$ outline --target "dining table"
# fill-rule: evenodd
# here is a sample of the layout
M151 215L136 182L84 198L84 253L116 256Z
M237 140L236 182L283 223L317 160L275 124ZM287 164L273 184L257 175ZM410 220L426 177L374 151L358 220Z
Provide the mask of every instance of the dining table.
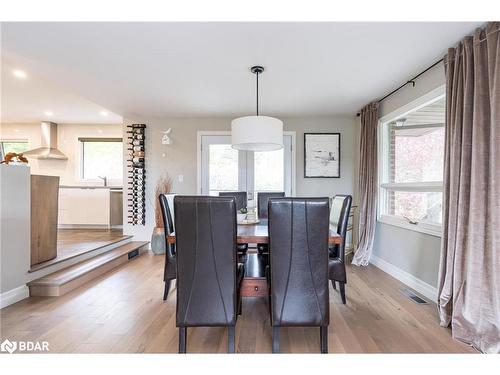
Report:
M266 269L269 263L269 254L260 254L248 251L246 255L241 256L239 260L245 263L245 272L240 291L242 297L264 297L269 295L269 287L266 276ZM269 243L268 225L266 220L261 220L256 223L237 223L237 237L236 239L238 244L265 244ZM342 238L334 229L330 229L328 242L330 246L341 244ZM175 231L166 237L169 244L174 244L176 241Z

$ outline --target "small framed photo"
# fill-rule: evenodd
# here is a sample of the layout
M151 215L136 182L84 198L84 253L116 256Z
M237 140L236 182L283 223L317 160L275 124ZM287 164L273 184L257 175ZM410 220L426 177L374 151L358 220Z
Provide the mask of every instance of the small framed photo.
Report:
M304 178L340 178L340 133L304 133Z

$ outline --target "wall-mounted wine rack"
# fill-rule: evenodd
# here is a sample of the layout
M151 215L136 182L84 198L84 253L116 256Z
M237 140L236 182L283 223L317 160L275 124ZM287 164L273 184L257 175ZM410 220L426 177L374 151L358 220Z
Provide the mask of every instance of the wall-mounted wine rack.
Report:
M145 136L146 124L133 124L127 126L127 134L128 144L127 149L129 158L127 158L128 174L128 209L127 222L132 225L145 225L146 218L145 189L146 174L145 163Z

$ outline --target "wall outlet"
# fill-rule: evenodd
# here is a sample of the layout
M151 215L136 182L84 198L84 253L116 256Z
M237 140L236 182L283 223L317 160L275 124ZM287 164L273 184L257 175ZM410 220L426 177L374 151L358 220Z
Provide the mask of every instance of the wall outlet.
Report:
M183 183L184 177L183 175L179 175L178 178L179 183Z

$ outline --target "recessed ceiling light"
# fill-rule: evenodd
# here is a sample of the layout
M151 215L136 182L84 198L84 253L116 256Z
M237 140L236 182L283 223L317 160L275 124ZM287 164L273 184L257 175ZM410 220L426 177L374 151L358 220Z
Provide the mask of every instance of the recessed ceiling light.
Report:
M104 110L103 110L99 112L101 113L100 114L103 116L108 116L108 112Z
M53 112L51 111L45 111L44 113L45 115L51 117L49 116L53 116Z
M16 69L14 70L13 71L13 75L17 78L22 79L26 79L27 77L27 73L22 70Z

